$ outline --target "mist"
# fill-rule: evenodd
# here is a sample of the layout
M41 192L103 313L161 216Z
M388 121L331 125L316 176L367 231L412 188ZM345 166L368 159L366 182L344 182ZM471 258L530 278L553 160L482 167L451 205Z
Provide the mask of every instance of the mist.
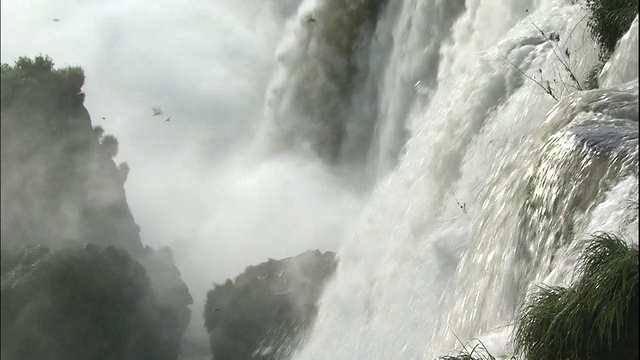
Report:
M263 120L265 92L276 64L275 51L288 17L293 15L299 1L191 1L187 2L151 1L78 1L10 0L2 2L1 61L11 64L20 56L49 55L59 67L80 65L85 71L85 102L94 126L100 126L118 139L119 147L116 163L126 162L131 169L125 184L127 199L144 243L153 247L170 246L174 259L194 299L191 327L199 328L207 336L201 324L204 296L215 283L239 274L246 266L275 258L292 256L310 249L336 250L350 231L347 225L359 211L363 199L320 161L311 156L284 154L268 158L258 156L253 146ZM162 115L153 116L152 107L162 108Z

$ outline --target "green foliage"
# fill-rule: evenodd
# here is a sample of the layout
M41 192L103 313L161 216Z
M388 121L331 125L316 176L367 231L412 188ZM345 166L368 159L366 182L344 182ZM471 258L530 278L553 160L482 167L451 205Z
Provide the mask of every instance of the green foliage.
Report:
M44 257L50 254L49 248L41 245L35 246L23 246L15 255L10 253L4 249L2 249L2 285L9 284L20 279L29 269L36 265L37 262Z
M571 354L578 355L576 351L582 341L578 334L584 333L586 320L583 307L577 306L576 302L580 299L572 289L556 287L541 287L532 299L530 304L524 309L520 319L520 324L518 328L515 341L520 350L525 353L528 358L535 359L545 359L545 356L552 356L548 359L571 359Z
M604 64L603 62L599 62L597 65L592 68L586 76L586 78L584 82L585 90L590 90L600 88L598 76L601 71L602 71Z
M29 100L36 102L52 97L60 108L82 106L85 94L81 91L85 78L83 70L79 67L69 67L55 70L53 60L47 56L38 55L33 59L26 57L20 57L13 67L3 63L1 67L1 95L3 108L10 106L16 99Z
M582 3L589 13L587 27L592 38L600 48L599 61L591 70L581 83L570 65L569 59L570 55L568 49L560 49L558 43L560 39L559 34L555 32L546 33L542 30L529 18L531 23L552 47L554 55L568 75L570 80L568 83L563 81L558 84L553 84L548 80L543 79L541 69L539 78L526 74L507 58L502 57L524 76L533 82L557 102L562 96L562 91L556 87L562 85L564 91L568 88L576 90L589 90L599 88L598 75L611 55L621 37L627 32L638 13L638 2L634 0L569 0L570 4Z
M629 28L633 20L638 13L638 4L637 0L587 0L585 4L590 13L588 25L589 30L592 37L600 47L600 54L601 60L606 61L614 50L618 41Z
M495 360L495 357L490 354L482 343L479 343L470 350L463 346L464 347L455 354L451 355L438 356L436 360Z
M112 135L107 135L103 137L102 136L101 142L100 142L105 152L110 158L114 158L117 155L118 151L118 143L116 138Z
M55 69L50 57L39 56L34 59L22 57L12 66L2 64L2 135L1 148L3 206L2 215L2 354L14 359L176 359L180 338L190 318L188 306L192 299L171 258L158 258L159 252L144 248L139 236L139 230L129 210L122 185L128 172L127 164L117 167L112 158L117 154L118 142L100 127L92 128L88 112L82 105L84 75L81 68ZM83 248L51 251L42 246L20 248L27 244L46 244L54 250L87 241L100 245ZM99 247L110 244L129 253L111 247Z
M52 251L42 246L22 249L15 257L14 268L3 278L1 290L2 300L2 353L13 359L140 359L177 359L180 333L176 332L176 315L173 309L157 305L144 268L124 251L111 246L87 245L81 248Z
M250 266L233 281L228 280L222 285L216 284L214 289L208 292L204 314L206 327L210 335L211 344L216 360L269 359L278 359L286 357L287 345L307 328L315 318L317 301L320 296L324 283L333 272L336 264L334 254L329 252L323 254L317 251L302 254L296 257L277 261L272 259L256 266Z
M55 69L52 60L44 55L33 58L20 57L13 66L2 65L2 90L1 153L3 202L2 226L3 247L15 251L25 244L56 244L87 239L94 243L111 244L124 249L134 256L138 256L143 248L138 229L126 203L123 185L128 171L118 169L112 159L118 154L118 143L114 136L104 134L102 127L91 128L91 120L79 97L84 78L81 68ZM77 229L76 236L69 236L69 228Z
M521 310L514 340L517 349L528 359L563 360L625 358L638 351L637 337L638 333L638 246L630 247L618 237L602 233L594 236L588 244L580 260L580 266L578 270L579 280L572 286L567 288L559 287L541 287Z
M627 320L632 316L637 319L637 309L639 298L638 290L639 282L638 259L638 251L637 247L630 249L624 241L619 238L606 233L596 234L593 240L587 247L581 261L582 266L579 272L581 279L578 290L588 311L595 316L593 324L595 331L592 335L591 341L597 344L604 340L607 346L611 346L626 335ZM635 316L629 312L635 312Z
M496 360L496 358L490 353L486 347L483 342L478 339L473 339L474 345L468 344L466 345L462 343L455 333L454 334L462 347L456 352L452 354L440 356L435 359L438 360ZM511 360L516 360L515 356L508 358Z

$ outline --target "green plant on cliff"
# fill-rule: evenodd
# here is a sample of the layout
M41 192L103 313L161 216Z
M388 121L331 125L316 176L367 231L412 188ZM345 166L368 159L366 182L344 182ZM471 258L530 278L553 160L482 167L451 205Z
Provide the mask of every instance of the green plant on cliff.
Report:
M14 66L5 63L1 64L1 85L2 107L8 107L16 100L22 98L26 95L35 96L40 99L47 99L52 95L59 107L71 107L83 105L84 95L81 89L85 79L84 73L81 67L68 67L60 69L54 69L54 62L47 56L39 55L32 59L25 57L19 57Z
M551 46L554 55L564 72L568 74L569 81L556 82L555 75L542 74L542 69L539 69L539 73L527 74L504 55L503 58L526 78L534 83L542 90L556 101L560 99L567 89L572 90L591 90L599 87L598 76L607 61L615 49L618 42L629 29L638 12L638 2L634 0L569 0L571 4L581 3L586 10L587 27L589 34L599 48L599 60L586 75L584 79L579 79L574 72L573 66L570 60L571 55L568 48L560 49L559 44L560 34L553 32L546 33L529 18L531 23ZM552 78L553 82L548 79Z
M46 246L25 247L13 255L3 249L3 260L11 260L11 269L4 269L1 287L1 326L2 354L13 359L43 359L62 360L87 359L174 360L178 357L180 335L175 311L171 308L158 304L152 292L151 285L144 268L124 251L111 246L88 245L51 251Z
M539 288L520 311L514 341L517 351L528 359L564 360L624 358L637 357L638 351L638 282L639 278L638 265L638 246L629 246L619 237L604 233L593 235L581 258L577 274L578 278L575 284L567 288L546 286Z
M614 50L618 41L628 30L632 22L638 13L638 4L637 0L585 0L585 5L590 14L587 26L591 36L600 48L600 57L605 62Z

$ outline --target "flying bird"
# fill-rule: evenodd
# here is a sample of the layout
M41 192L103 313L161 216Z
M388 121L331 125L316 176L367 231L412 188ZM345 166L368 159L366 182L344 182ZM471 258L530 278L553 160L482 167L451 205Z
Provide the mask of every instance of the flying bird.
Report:
M105 117L101 117L102 120L106 120L106 118Z
M169 122L171 118L172 117L168 117L165 121L165 122Z
M156 107L155 107L153 108L152 109L153 115L151 116L157 116L162 114L162 110L160 108Z
M59 18L55 18L51 20L54 22L58 22L61 20Z

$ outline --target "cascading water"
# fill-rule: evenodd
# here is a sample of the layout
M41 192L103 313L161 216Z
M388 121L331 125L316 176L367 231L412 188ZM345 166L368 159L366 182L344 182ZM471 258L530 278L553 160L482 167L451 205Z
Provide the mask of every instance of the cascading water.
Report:
M331 1L306 1L301 4L296 18L292 19L277 51L279 66L267 94L266 126L263 132L267 143L267 153L283 149L305 152L310 151L339 168L349 168L344 172L348 175L364 171L364 177L357 178L360 183L374 180L392 168L407 138L410 114L427 101L431 90L435 87L440 45L449 38L451 24L464 8L463 0L429 2L411 1L405 2L374 0L346 1L335 0Z
M529 284L540 282L557 264L557 251L577 240L588 237L584 230L590 213L616 183L630 176L637 179L638 154L637 81L633 86L618 92L614 90L594 90L564 99L520 148L513 159L503 165L491 182L478 213L473 220L469 246L459 265L449 301L453 305L440 322L452 329L460 329L457 335L468 338L492 326L509 323ZM446 339L448 333L439 333L439 338Z
M265 131L267 153L282 150L294 150L298 152L311 151L323 159L331 161L336 160L344 134L347 104L344 100L350 92L351 75L354 71L353 53L357 50L359 43L366 41L367 33L367 24L376 17L376 9L382 1L376 0L362 0L349 2L344 0L330 0L323 3L303 2L298 11L298 17L287 25L288 29L277 50L277 59L280 65L275 75L267 95L267 127ZM335 13L334 9L344 9Z
M551 0L498 3L490 1L354 1L303 1L279 48L280 65L267 98L266 140L272 148L309 149L337 166L364 166L366 174L389 174L379 179L351 239L340 249L338 273L325 290L313 331L292 355L292 359L429 359L452 350L459 344L498 328L503 330L485 338L495 357L508 355L507 341L514 312L533 283L565 284L571 282L572 250L593 231L616 229L637 241L630 233L637 222L637 207L627 206L638 194L638 140L637 19L600 75L601 90L579 91L598 60L598 49L587 34L584 7L564 0Z

